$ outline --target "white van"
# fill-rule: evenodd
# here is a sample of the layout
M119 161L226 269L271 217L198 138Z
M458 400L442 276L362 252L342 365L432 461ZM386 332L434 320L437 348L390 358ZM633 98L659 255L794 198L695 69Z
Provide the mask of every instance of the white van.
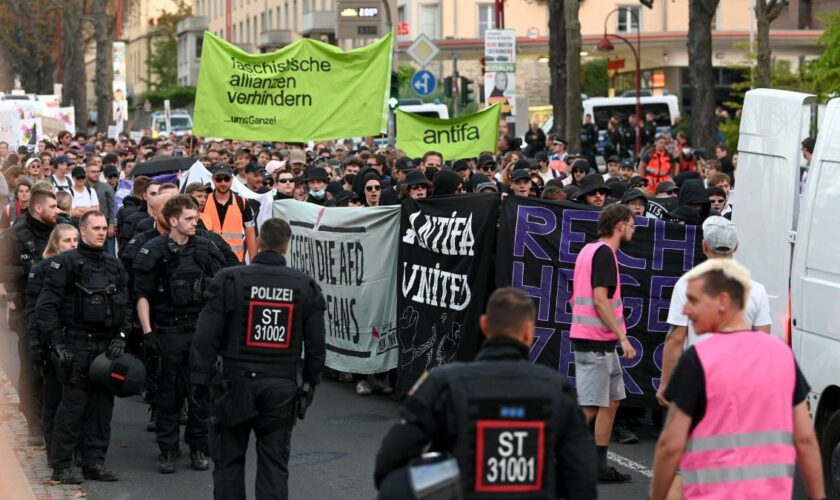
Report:
M736 171L738 202L732 216L739 233L739 248L736 258L749 268L754 278L767 288L773 317L772 332L790 342L801 370L811 387L808 402L821 447L828 498L840 499L840 233L840 99L834 99L828 105L820 126L804 192L800 195L801 141L809 135L814 107L814 95L766 89L757 89L747 93L744 103L738 148L738 167Z

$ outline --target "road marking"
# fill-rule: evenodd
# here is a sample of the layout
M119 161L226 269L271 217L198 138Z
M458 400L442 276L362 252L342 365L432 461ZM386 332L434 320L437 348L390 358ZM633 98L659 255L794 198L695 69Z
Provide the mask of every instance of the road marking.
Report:
M649 478L652 478L653 474L652 470L639 463L617 454L613 452L608 452L608 460L609 460L638 473Z

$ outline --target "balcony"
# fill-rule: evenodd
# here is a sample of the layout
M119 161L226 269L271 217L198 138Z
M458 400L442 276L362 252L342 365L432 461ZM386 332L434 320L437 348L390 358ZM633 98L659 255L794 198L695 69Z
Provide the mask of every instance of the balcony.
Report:
M180 35L184 33L194 32L198 32L200 33L208 29L208 18L204 16L191 16L185 18L177 23L176 28L176 35Z
M334 34L336 25L336 14L334 10L328 11L311 11L303 14L302 21L302 26L300 32L301 36L311 37L318 34Z
M258 44L258 47L261 52L267 52L276 50L286 46L295 41L294 33L290 30L267 30L260 33Z

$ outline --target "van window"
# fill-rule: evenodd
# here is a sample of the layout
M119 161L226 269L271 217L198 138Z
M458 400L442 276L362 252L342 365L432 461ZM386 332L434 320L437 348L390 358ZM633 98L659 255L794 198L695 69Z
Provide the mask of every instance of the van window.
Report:
M816 194L808 203L813 203L812 218L810 227L808 232L810 240L807 247L806 268L838 275L840 273L840 240L837 236L837 229L840 225L840 169L840 162L823 161L820 170L819 179L808 179L809 182L817 182Z
M629 115L635 115L635 104L627 105L593 106L593 119L599 130L606 130L610 116L616 116L619 122L626 122ZM645 115L648 111L652 111L655 115L655 120L657 127L669 127L672 125L669 107L666 103L658 103L644 104L641 105L641 113L643 120Z

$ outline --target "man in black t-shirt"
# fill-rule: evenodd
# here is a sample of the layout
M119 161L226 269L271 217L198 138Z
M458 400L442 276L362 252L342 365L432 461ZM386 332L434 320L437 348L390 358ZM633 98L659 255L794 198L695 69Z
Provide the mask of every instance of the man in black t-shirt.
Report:
M806 402L809 387L797 366L789 347L777 338L758 331L751 331L744 318L743 309L750 290L749 271L732 259L710 259L686 274L687 286L685 312L699 333L715 333L690 347L682 356L665 391L666 398L671 401L668 417L657 446L650 499L663 499L677 493L682 485L684 497L743 498L749 491L757 498L773 492L772 498L788 498L792 497L794 466L799 465L809 498L825 498L819 449ZM681 477L674 481L678 463L682 468Z

